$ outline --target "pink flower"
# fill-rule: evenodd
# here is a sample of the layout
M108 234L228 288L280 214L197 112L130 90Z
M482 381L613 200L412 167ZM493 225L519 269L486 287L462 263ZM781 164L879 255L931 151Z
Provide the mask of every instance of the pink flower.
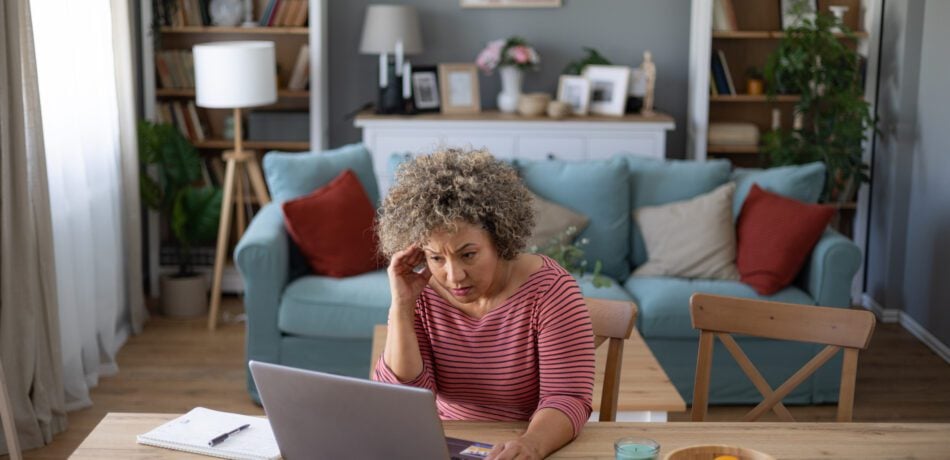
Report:
M540 62L540 58L537 52L531 47L525 44L523 39L519 37L514 37L507 39L500 39L489 42L476 58L476 66L486 74L490 75L495 68L504 65L513 65L523 69L530 69L536 67Z
M527 64L530 60L530 54L527 47L519 45L520 46L513 47L509 49L508 54L516 63L521 64Z
M506 41L499 39L488 43L485 49L480 52L476 60L476 64L481 70L487 74L490 74L499 64L501 60L501 53Z

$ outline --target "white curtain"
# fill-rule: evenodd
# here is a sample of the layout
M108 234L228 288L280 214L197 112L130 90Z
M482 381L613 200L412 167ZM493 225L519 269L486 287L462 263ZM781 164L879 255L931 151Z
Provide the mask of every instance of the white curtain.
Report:
M135 132L129 25L127 2L104 0L32 0L37 65L52 215L66 403L67 411L91 405L89 389L97 384L99 376L116 373L115 354L130 332L139 328L144 317L143 311Z

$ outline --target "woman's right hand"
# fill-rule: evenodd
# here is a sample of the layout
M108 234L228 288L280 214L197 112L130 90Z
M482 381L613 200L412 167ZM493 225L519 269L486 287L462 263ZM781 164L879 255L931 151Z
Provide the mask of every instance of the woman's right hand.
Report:
M394 254L387 269L392 297L393 307L398 309L403 314L413 314L416 300L427 284L431 274L425 262L425 252L417 246L412 246ZM423 263L423 269L418 273L413 269Z

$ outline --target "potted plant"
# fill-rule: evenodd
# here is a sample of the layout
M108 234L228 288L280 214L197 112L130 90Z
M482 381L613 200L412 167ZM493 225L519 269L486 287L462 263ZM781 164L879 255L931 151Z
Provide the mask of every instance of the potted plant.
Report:
M826 163L827 177L823 201L840 203L852 201L860 183L868 180L867 167L862 158L863 152L862 146L875 122L868 103L863 99L863 85L859 55L839 38L834 31L839 30L850 39L854 39L853 34L832 15L823 12L813 16L804 2L797 2L791 12L799 17L792 27L787 28L776 50L769 56L765 68L768 94L772 98L778 93L799 94L801 99L794 106L796 123L792 131L774 130L763 135L763 151L773 165L801 164L818 160Z
M178 244L178 269L176 273L162 277L161 286L163 311L170 316L198 316L206 313L207 307L207 284L204 276L195 271L192 250L195 244L216 239L222 196L220 189L209 185L199 186L194 185L201 177L201 160L195 148L171 124L158 124L142 121L138 128L140 171L140 193L143 201L149 208L159 211L169 224L171 232ZM155 171L157 180L149 174L150 169Z

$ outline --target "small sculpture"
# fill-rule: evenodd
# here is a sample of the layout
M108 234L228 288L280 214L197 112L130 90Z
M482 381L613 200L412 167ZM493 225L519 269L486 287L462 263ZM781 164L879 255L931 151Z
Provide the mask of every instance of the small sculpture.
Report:
M643 100L643 104L641 110L641 115L648 116L652 116L654 113L653 109L654 103L654 93L656 74L656 70L655 65L652 60L652 53L648 50L644 52L644 57L640 69L646 82L646 89Z

